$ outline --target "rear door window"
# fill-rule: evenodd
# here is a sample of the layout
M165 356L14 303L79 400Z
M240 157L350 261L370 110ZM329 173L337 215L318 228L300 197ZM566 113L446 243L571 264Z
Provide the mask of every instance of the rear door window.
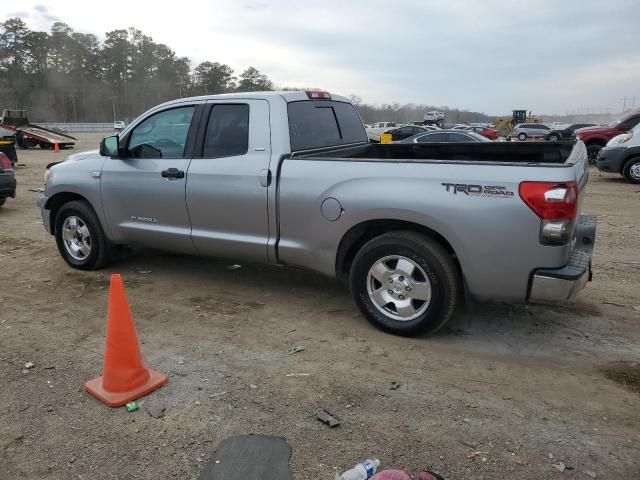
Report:
M297 151L330 146L336 146L361 142L368 142L367 136L359 116L353 106L349 103L319 100L321 101L306 101L292 102L288 104L289 127L291 147L291 151Z
M245 104L217 104L212 107L208 122L204 140L203 153L203 158L210 158L232 156L237 156L246 154L248 149L249 129L249 105Z

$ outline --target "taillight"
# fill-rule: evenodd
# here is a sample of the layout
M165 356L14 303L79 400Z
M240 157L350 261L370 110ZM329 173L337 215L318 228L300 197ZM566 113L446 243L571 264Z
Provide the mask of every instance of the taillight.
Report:
M4 153L0 152L0 169L9 170L13 170L13 168L10 159Z
M575 218L577 214L577 208L578 192L575 182L562 183L560 184L553 182L522 182L519 187L519 193L521 198L529 207L532 211L542 219L553 220L566 220Z
M575 182L560 183L550 182L522 182L519 187L519 195L527 205L541 220L540 240L543 245L563 245L568 243L572 237L578 210L578 190Z
M309 99L331 99L331 95L327 92L323 91L317 91L313 90L311 91L306 91L306 93Z

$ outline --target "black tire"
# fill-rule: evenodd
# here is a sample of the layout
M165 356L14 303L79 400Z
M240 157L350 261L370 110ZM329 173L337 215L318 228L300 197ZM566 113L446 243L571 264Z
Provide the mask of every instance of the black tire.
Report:
M640 184L640 174L637 173L640 171L640 157L634 157L628 160L627 160L623 168L622 172L627 182L635 184Z
M554 134L550 135L549 134L548 140L551 141L559 141L560 139L560 137L558 135Z
M588 160L590 164L595 164L600 151L603 147L602 145L596 143L592 143L592 144L587 145Z
M6 198L0 198L0 207L2 207L6 202Z
M460 281L456 266L452 258L440 244L425 235L408 231L398 231L384 234L371 240L360 249L353 261L350 273L350 285L352 295L360 310L370 323L379 328L390 333L408 336L424 333L432 333L443 327L454 312L460 293ZM385 313L374 304L368 292L369 274L371 266L388 256L400 256L410 260L420 267L427 277L431 287L431 297L424 310L418 317L408 320L398 320Z
M518 134L517 137L520 141L523 141L527 139L527 134L523 132L522 132Z
M58 211L55 218L55 236L57 245L60 253L64 259L71 267L82 270L94 270L99 269L111 263L112 259L110 252L112 247L105 235L99 220L89 203L85 201L72 201L63 205ZM63 226L65 219L71 216L74 216L80 219L87 227L90 235L90 250L88 255L82 259L78 259L73 257L65 245L63 237Z

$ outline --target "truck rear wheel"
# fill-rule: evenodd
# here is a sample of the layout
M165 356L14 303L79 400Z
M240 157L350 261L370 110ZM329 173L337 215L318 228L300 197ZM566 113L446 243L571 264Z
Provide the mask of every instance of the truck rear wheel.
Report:
M623 174L625 178L629 183L633 183L637 184L640 183L640 157L635 157L628 160L625 164L623 168Z
M111 262L109 242L105 235L97 216L89 204L85 201L72 201L63 205L57 212L55 222L55 238L60 253L66 262L73 268L84 270L95 270L105 266Z
M443 327L454 312L460 291L458 273L452 258L442 246L432 239L424 235L408 231L399 231L384 234L371 240L363 246L354 259L350 273L350 284L352 295L360 310L373 325L391 333L403 335L414 335L422 333L432 333Z

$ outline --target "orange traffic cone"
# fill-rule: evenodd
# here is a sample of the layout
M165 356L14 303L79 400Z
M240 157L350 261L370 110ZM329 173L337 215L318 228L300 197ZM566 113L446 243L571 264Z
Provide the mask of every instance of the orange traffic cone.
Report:
M58 143L55 143L54 146L54 153L59 153L60 150L59 147Z
M85 388L87 392L111 407L118 407L147 394L165 384L167 380L166 376L147 368L142 359L138 339L126 296L122 280L120 274L112 274L109 298L106 341L102 376L93 379L85 383Z

